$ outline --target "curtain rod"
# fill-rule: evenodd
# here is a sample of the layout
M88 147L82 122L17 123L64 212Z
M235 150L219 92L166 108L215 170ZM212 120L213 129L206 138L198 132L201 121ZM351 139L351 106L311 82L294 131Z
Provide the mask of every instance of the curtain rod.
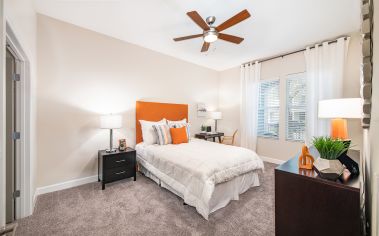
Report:
M291 55L297 53L302 52L306 50L306 48L301 49L297 50L290 52L289 52L282 54L270 57L265 58L258 60L251 61L243 63L242 62L242 66L246 65L247 64L252 64L258 61L259 62L261 63L267 61L272 60L278 58L283 58L283 57ZM342 39L346 40L351 36L342 36L330 41L328 41L328 44L336 43L339 38L344 38ZM322 47L322 43L318 43L315 45L320 45L318 46ZM315 48L315 46L311 46L310 49Z

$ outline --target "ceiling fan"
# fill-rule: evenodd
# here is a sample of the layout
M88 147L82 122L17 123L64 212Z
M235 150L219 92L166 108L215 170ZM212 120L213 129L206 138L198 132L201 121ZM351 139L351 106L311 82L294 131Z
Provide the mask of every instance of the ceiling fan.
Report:
M209 49L210 43L212 43L219 39L233 43L239 44L245 39L243 38L232 35L221 33L220 32L239 23L244 20L250 17L250 13L246 9L227 20L223 23L216 27L213 25L216 19L216 16L210 16L206 18L206 21L204 21L197 11L186 12L187 14L199 27L203 29L203 33L176 38L174 38L174 41L179 41L196 38L203 37L204 42L200 52L205 52Z

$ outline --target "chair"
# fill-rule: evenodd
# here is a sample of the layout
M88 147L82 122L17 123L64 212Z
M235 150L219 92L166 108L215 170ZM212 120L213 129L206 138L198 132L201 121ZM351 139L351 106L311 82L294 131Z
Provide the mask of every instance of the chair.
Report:
M235 131L232 136L224 136L222 139L221 143L223 144L230 145L234 146L235 141L235 137L238 131L239 130L235 130Z

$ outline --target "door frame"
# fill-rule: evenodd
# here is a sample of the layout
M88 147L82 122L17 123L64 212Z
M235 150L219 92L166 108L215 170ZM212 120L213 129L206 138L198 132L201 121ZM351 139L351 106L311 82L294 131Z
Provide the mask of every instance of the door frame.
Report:
M0 0L0 129L4 131L6 126L5 121L5 62L5 53L6 49L5 34L6 29L4 9L4 0ZM6 209L6 194L5 196L6 188L5 172L6 166L6 153L5 146L6 148L5 139L5 132L0 133L0 209ZM0 210L0 228L4 228L6 219L5 210Z
M20 155L16 155L16 161L17 165L16 170L16 184L21 192L20 197L16 199L16 203L15 218L18 219L28 216L32 214L33 204L32 181L31 170L32 164L30 160L30 103L31 99L30 92L30 64L25 52L23 50L21 45L17 39L10 25L6 21L6 31L5 35L6 39L6 47L9 47L16 57L18 61L17 69L20 74L20 129L21 137L19 141L20 147Z
M12 104L13 108L10 110L17 115L12 114L13 123L12 132L19 132L21 127L20 121L21 101L20 91L16 88L21 88L21 81L12 81L11 87L13 91L8 96L9 91L6 91L6 99L10 99L13 100ZM20 182L21 164L20 151L20 140L12 140L12 149L16 149L12 153L12 159L14 159L13 165L13 175L14 180L11 182L7 179L6 182L7 185L11 183L14 185L12 189L15 191L21 189ZM20 74L21 65L21 61L18 57L18 54L14 50L13 46L10 46L7 40L6 50L6 54L10 53L14 59L14 71L10 74L7 71L8 67L7 63L8 57L6 57L6 80L10 80L9 75L13 76L14 73ZM20 214L20 197L18 197L13 200L14 202L14 210L13 214L14 220L19 218ZM7 168L9 168L8 163L8 152L6 155L6 162ZM9 89L8 84L11 81L6 81L7 87L6 89ZM10 118L10 114L6 114L6 119ZM9 127L7 127L6 134L10 135L10 133L7 133ZM10 176L6 173L6 178ZM8 121L7 119L5 123L9 124ZM6 101L7 105L9 105L8 101ZM6 149L10 147L7 145ZM8 169L5 171L11 171ZM8 200L9 195L6 199ZM7 107L6 110L9 111ZM6 138L9 139L9 137Z

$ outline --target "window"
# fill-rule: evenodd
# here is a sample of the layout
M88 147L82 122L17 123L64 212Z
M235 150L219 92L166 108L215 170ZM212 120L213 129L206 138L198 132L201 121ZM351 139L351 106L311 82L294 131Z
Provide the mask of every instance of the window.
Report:
M307 95L305 75L304 73L287 75L286 85L287 89L286 108L286 139L293 141L304 141L305 136L306 118L306 93Z
M278 78L274 80L264 81L260 82L259 89L258 117L257 122L258 120L258 128L257 132L258 136L262 137L275 138L277 139L279 136L279 118L280 108L279 87L280 83Z

